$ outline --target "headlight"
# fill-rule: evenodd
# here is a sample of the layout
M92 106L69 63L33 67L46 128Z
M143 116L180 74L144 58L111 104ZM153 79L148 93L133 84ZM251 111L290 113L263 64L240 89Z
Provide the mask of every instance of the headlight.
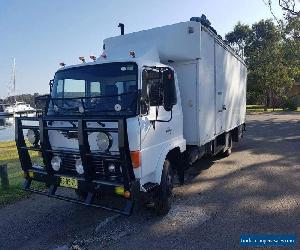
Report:
M115 164L112 163L108 165L108 171L111 173L115 173L116 172L116 168Z
M112 141L111 136L108 134L101 132L100 131L97 135L97 139L96 140L98 148L102 151L106 151L107 150L111 147Z
M80 158L76 160L75 165L76 170L78 174L82 175L84 172L84 168L83 167L81 158Z
M58 156L54 156L51 161L52 168L56 171L58 171L60 168L62 159L61 161L61 158Z
M36 145L38 143L39 139L39 133L38 131L29 129L27 132L27 138L29 142L33 145Z

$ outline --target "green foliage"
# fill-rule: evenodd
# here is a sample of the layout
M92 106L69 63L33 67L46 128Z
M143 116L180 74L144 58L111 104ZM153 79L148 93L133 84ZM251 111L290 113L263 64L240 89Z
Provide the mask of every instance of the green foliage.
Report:
M22 101L27 103L34 107L35 105L35 101L34 101L37 96L39 96L39 94L37 93L32 94L34 95L30 94L21 94L23 95L10 96L4 99L5 100L0 100L0 103L9 104L7 105L12 105L16 102L14 101Z
M233 31L226 34L225 39L231 44L237 43L237 44L242 46L250 38L251 32L252 32L250 27L248 26L250 25L241 24L243 23L238 22Z
M294 96L287 99L284 106L286 108L293 111L297 111L297 110L300 105L300 95L296 96Z
M227 42L234 48L236 48L236 44L243 47L248 69L248 102L255 104L263 104L267 107L282 106L287 102L291 88L296 79L300 76L300 57L299 30L300 24L299 19L290 17L284 26L276 26L272 20L262 20L252 25L252 27L239 23L235 26L234 30L226 35Z

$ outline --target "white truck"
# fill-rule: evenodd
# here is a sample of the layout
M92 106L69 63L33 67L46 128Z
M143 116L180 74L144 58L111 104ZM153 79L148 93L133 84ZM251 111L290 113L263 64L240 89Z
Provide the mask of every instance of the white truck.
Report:
M16 118L16 142L22 167L25 177L24 189L33 192L64 200L101 208L125 214L131 214L134 202L138 203L143 196L153 201L154 208L158 214L167 214L170 208L170 197L172 193L174 173L178 175L182 184L184 180L184 171L187 166L203 156L212 156L217 154L230 155L233 141L239 141L243 134L245 124L247 71L244 61L229 48L216 33L204 16L200 18L193 18L189 21L124 35L124 26L120 24L122 30L121 35L103 40L103 54L98 58L91 56L91 63L80 57L82 63L70 66L63 64L50 82L51 93L43 99L46 103L43 113L37 118L23 117ZM57 191L62 187L74 188L78 197L67 197ZM119 197L123 202L112 207L110 198L105 204L104 194ZM32 187L33 181L44 182L48 188L46 192ZM29 150L39 151L43 164L30 157Z

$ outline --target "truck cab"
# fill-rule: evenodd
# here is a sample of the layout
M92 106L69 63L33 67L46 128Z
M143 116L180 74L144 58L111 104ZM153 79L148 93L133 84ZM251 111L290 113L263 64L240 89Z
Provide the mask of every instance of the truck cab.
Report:
M47 99L43 114L39 118L22 117L17 119L16 139L22 167L26 176L25 189L33 192L44 193L30 187L33 181L45 182L48 187L47 195L58 198L104 208L126 214L131 213L133 203L139 192L151 192L156 194L156 211L164 214L169 208L166 200L169 195L161 196L164 191L160 185L162 178L168 179L163 189L172 189L173 168L167 156L172 150L185 151L185 142L183 135L182 114L178 84L176 74L170 66L156 63L146 65L137 58L133 58L128 53L128 61L115 61L101 60L62 68L57 71L51 83L51 92ZM94 204L94 197L103 192L107 192L127 200L121 209ZM58 187L74 188L80 199L76 200L66 197L57 196L56 192ZM41 153L44 165L32 163L28 150L36 150ZM25 126L25 121L37 121L39 125ZM31 145L27 147L25 142L26 136ZM27 135L23 133L28 128Z

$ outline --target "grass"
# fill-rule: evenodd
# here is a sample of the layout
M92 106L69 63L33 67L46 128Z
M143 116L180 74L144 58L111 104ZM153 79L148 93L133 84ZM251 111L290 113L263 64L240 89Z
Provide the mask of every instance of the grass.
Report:
M269 108L266 110L264 109L264 105L247 105L246 108L247 112L276 112L287 111L282 108ZM300 107L298 107L296 111L300 112Z
M9 190L3 190L0 185L0 206L6 205L14 202L15 201L29 196L29 193L22 191L22 187L24 179L23 176L23 172L21 168L17 151L15 144L15 142L0 142L0 165L7 164L8 166ZM32 152L30 153L33 162L40 162L40 158L36 152Z

